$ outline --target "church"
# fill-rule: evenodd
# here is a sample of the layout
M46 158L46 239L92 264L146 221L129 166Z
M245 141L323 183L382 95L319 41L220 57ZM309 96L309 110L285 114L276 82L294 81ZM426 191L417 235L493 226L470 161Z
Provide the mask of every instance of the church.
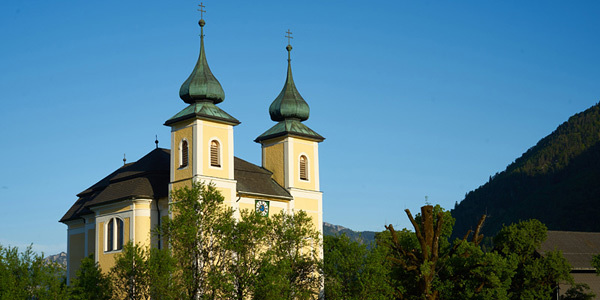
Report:
M287 76L282 90L269 107L270 118L277 123L253 140L261 145L262 155L262 165L258 166L234 156L234 127L240 124L238 120L217 106L225 97L222 87L209 68L204 47L204 31L205 22L202 17L199 22L200 28L200 53L192 72L182 85L179 94L186 106L163 123L171 129L171 149L157 148L135 162L127 163L77 195L78 199L59 221L67 225L67 281L71 280L78 269L83 258L92 255L101 268L106 272L114 265L115 255L121 252L124 244L131 242L144 246L161 247L151 230L159 224L162 217L169 216L169 191L183 187L197 181L214 184L225 198L225 203L234 209L236 218L240 216L240 209L255 210L266 216L281 212L292 213L302 209L312 218L316 228L322 233L323 216L322 211L322 194L319 182L319 163L318 144L325 139L302 122L309 118L309 107L296 88L292 75L290 55L292 48L289 42L286 48L288 56Z

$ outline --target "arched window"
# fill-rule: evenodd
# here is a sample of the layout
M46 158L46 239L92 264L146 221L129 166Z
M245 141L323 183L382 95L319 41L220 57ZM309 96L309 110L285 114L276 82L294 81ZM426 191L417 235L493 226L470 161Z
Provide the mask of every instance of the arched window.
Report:
M110 251L121 250L123 246L123 221L119 218L112 218L107 222L106 229L106 251Z
M305 155L301 155L299 161L299 167L300 179L303 180L308 180L308 163L307 158Z
M182 140L180 148L180 168L183 168L188 166L189 151L188 150L188 144L187 140Z
M210 165L214 167L221 167L220 158L220 145L218 141L214 140L212 140L210 146Z

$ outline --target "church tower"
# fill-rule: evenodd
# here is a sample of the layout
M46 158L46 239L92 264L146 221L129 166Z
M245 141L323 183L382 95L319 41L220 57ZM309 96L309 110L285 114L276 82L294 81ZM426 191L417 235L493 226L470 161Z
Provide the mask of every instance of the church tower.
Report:
M322 194L320 190L319 175L319 165L318 144L323 141L323 137L302 123L309 118L309 107L296 88L292 75L291 62L291 54L292 46L288 43L286 48L288 55L287 77L283 89L269 107L270 118L277 123L254 140L262 145L262 166L273 173L273 178L278 184L287 189L293 198L288 206L291 213L297 210L303 210L312 217L317 229L322 232Z
M216 105L224 101L225 96L222 86L212 73L208 65L205 52L203 29L206 23L202 17L199 24L201 29L200 42L200 52L196 65L187 79L180 88L180 97L188 106L165 122L164 125L171 127L171 145L170 190L187 185L192 181L202 181L206 183L214 183L223 195L226 203L235 204L236 184L234 177L234 142L233 127L241 123Z

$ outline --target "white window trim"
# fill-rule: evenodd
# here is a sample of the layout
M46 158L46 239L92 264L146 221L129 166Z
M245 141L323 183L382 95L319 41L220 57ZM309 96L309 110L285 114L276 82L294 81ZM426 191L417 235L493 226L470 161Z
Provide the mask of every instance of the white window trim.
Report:
M213 137L209 139L208 146L208 167L211 169L222 170L224 166L223 151L223 144L220 139L217 138L217 137ZM218 143L219 147L218 149L219 161L220 166L213 166L211 162L212 158L212 156L211 145L214 140Z
M124 246L125 242L124 234L125 230L125 223L122 217L114 216L114 217L110 217L104 224L104 253L117 253L122 251L122 247ZM123 233L122 231L123 239L123 244L121 248L121 249L112 250L108 250L108 229L109 223L117 219L121 220L121 221L123 225ZM118 236L118 227L116 221L114 225L115 226L113 232L113 247L116 248Z

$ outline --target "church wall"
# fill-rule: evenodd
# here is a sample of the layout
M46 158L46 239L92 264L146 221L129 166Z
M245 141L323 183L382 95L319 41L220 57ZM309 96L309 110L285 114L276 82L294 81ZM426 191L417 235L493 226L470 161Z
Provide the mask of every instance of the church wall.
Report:
M309 212L318 212L319 210L319 202L317 199L303 198L297 197L299 198L295 198L295 209L303 210Z
M151 229L151 221L149 215L148 217L144 216L140 217L136 216L135 219L135 240L136 244L145 245L149 245L150 243Z
M262 150L263 152L263 167L272 172L273 174L272 176L275 181L283 187L285 187L285 181L284 174L285 176L284 163L284 144L282 140L271 142L270 140L269 143L274 143L265 145Z
M203 130L201 139L202 141L201 146L206 151L202 151L202 158L205 163L202 164L202 175L206 176L222 178L233 179L233 169L231 165L233 164L233 137L233 126L209 121L202 121L202 130ZM220 160L221 167L213 167L210 163L210 144L212 140L217 140L220 145L220 155L221 161ZM231 140L230 137L230 131L231 133Z
M316 142L308 141L296 138L290 138L290 142L292 145L291 162L290 162L293 179L291 186L298 188L310 190L318 190L318 180L315 165L317 155L315 149ZM305 155L308 159L308 180L300 180L299 161L301 155Z
M174 176L173 181L176 181L189 178L192 178L193 174L192 163L194 160L195 153L194 150L195 145L193 142L193 127L189 126L177 130L173 132L173 148L171 153L174 164L172 167L174 170ZM181 164L179 152L180 142L185 138L188 142L188 166L180 169L179 167Z
M85 233L79 233L75 234L69 234L68 241L68 252L69 256L68 267L68 273L70 279L75 277L76 273L80 266L82 260L85 256ZM70 228L69 227L70 231L74 228Z
M105 247L105 226L105 222L97 222L98 226L97 228L98 232L98 246L97 261L102 269L103 273L108 273L114 265L115 255L122 252L121 250L106 252L104 251ZM130 241L130 231L131 233L130 218L128 217L123 218L123 228L124 230L123 235L123 239L124 245Z
M95 233L95 229L88 229L87 239L87 243L88 247L86 248L88 249L86 255L87 256L95 253L95 240L96 238Z

